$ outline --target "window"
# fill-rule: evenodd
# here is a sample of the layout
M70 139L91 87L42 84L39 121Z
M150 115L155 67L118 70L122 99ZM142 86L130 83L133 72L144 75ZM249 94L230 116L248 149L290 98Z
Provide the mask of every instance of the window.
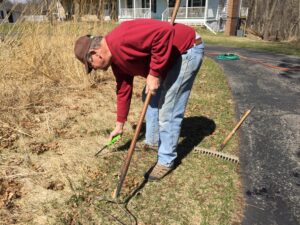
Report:
M105 3L104 6L105 10L110 10L111 8L111 3Z
M206 0L189 0L188 3L188 7L204 7L205 5Z
M151 11L155 13L156 13L157 9L157 7L156 0L151 0Z
M0 19L4 19L4 13L1 9L0 12Z
M133 8L133 0L127 0L127 8Z
M150 6L150 0L143 0L142 3L142 8L149 8Z
M175 0L169 0L169 7L174 7L175 5Z

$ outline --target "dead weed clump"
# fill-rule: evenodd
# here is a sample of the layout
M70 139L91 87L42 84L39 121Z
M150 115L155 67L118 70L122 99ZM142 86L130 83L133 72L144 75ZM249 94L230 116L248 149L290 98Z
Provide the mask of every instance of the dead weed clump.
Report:
M0 130L0 148L7 149L12 148L17 140L18 140L19 136L19 135L14 132L13 130L6 128L1 127Z
M21 191L22 185L18 182L11 180L0 178L0 221L4 224L13 224L17 223L18 219L15 215L18 214L19 210L19 206L16 204L16 200L20 199L22 195Z
M15 206L14 201L15 200L21 197L21 184L15 181L11 180L6 180L2 178L0 180L0 208L4 208L8 210L13 210Z
M38 155L50 150L55 150L59 148L57 147L59 147L57 142L47 143L45 143L47 144L43 143L34 142L29 144L29 147L32 153L38 154Z

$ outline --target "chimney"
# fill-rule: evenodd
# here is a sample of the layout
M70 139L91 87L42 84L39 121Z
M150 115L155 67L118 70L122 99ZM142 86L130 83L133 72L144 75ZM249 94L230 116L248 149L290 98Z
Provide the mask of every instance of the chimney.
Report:
M227 8L227 19L225 27L225 35L232 36L236 35L237 24L238 22L239 16L239 12L240 0L226 0L228 1Z

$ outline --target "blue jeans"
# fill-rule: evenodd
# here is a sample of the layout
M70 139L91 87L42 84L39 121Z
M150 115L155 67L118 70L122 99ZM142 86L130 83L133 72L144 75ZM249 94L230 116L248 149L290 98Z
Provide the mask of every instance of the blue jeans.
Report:
M179 57L168 72L166 78L161 85L155 96L152 97L146 113L146 133L145 144L158 145L158 163L165 166L172 167L177 156L177 152L176 150L178 142L183 118L187 103L195 77L199 70L202 62L204 51L204 46L201 44L190 49Z

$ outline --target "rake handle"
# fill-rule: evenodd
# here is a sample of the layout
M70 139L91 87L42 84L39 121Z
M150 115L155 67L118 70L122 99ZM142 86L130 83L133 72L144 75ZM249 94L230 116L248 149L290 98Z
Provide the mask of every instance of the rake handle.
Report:
M140 132L145 115L146 111L151 99L151 93L149 90L146 99L144 103L140 117L135 131L134 136L131 142L130 147L128 151L126 159L121 170L121 173L119 182L113 197L116 198L118 197L122 188L123 183L125 179L130 163L132 157L136 144L138 136Z
M250 114L254 107L252 107L252 108L246 111L240 120L234 128L225 139L221 145L219 151L222 151L225 146L227 143L231 138L234 134L239 128L244 121L248 116Z

